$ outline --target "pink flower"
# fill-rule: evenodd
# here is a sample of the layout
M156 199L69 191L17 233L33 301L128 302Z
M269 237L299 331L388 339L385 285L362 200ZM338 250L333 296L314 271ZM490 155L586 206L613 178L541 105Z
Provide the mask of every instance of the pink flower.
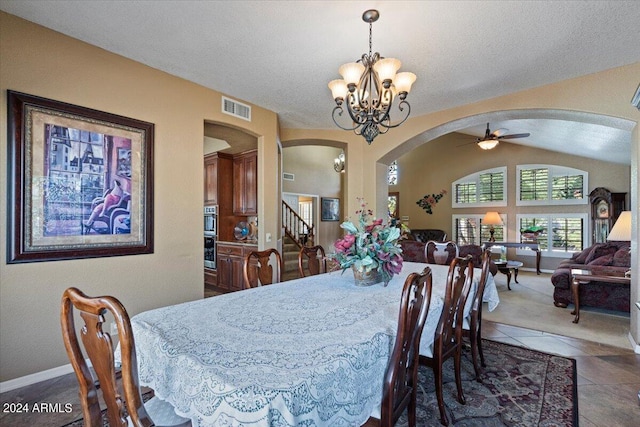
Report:
M343 240L345 249L347 249L351 247L355 242L356 238L355 236L351 234L348 234L344 236Z

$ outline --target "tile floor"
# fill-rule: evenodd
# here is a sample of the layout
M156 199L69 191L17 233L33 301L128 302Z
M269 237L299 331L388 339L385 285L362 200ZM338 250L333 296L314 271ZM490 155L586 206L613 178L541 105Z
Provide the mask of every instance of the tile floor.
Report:
M640 355L630 350L577 339L564 337L543 332L484 321L483 326L483 337L494 340L527 347L577 359L578 385L579 421L580 427L630 427L639 425L640 415L640 404L638 398L640 387ZM73 373L57 378L1 394L0 399L3 410L0 414L0 426L7 427L37 426L42 427L59 427L83 416L77 396L77 383ZM55 404L49 408L60 409L53 412L34 412L18 414L5 410L10 408L10 404L28 402L32 408L34 403L48 403ZM68 413L65 409L65 404L70 404L71 409Z

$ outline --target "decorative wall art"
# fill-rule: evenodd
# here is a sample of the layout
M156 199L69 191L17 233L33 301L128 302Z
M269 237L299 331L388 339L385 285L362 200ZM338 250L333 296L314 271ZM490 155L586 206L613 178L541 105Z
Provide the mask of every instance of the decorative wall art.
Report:
M8 263L60 260L149 253L153 253L153 154L154 124L8 90L9 164L8 192L10 201L8 216Z
M426 213L431 214L433 213L432 208L441 200L443 196L447 194L447 192L444 188L440 193L434 194L427 194L415 203L424 209Z
M321 198L321 221L340 221L340 200L337 198Z

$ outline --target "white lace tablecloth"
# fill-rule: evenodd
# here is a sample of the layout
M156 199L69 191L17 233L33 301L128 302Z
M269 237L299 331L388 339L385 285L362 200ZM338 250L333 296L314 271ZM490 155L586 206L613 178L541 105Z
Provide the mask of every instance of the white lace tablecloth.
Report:
M403 271L385 287L380 284L369 287L355 287L351 272L334 272L152 310L139 314L131 319L136 346L141 384L153 387L157 396L173 404L178 414L191 418L194 426L352 426L364 423L381 400L382 382L395 336L402 285L409 273L422 270L426 264L405 263ZM442 299L447 267L432 265L434 290L423 338L431 341L442 309ZM484 292L491 311L500 301L492 278Z

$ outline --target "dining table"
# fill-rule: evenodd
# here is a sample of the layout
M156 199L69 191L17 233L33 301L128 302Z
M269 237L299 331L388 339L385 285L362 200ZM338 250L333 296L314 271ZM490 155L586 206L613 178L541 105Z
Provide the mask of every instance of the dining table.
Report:
M178 414L191 419L194 426L358 426L364 424L381 402L384 376L395 340L402 289L407 276L428 266L432 269L433 287L429 310L420 345L422 349L432 344L437 323L442 311L448 266L405 262L400 274L394 276L387 285L355 286L352 271L336 271L154 309L138 314L131 318L141 384L153 388L156 396L172 404ZM483 297L491 311L499 304L499 297L493 278L490 274ZM481 270L474 269L473 288L477 285ZM465 309L468 313L472 304L470 297Z

